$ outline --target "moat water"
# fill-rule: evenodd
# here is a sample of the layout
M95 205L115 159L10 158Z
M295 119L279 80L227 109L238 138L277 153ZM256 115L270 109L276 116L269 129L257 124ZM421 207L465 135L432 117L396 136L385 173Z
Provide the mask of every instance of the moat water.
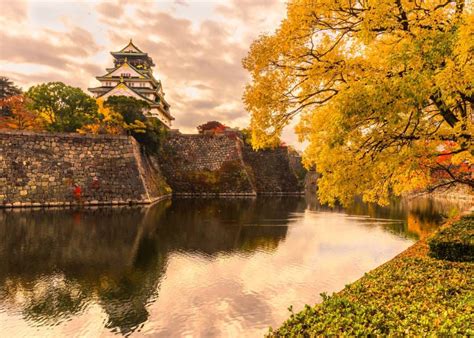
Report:
M289 316L288 308L291 304L295 312L320 300L320 293L337 291L402 251L438 226L442 219L466 206L449 203L441 203L425 199L394 203L391 207L382 208L357 202L348 210L323 208L311 199L296 197L253 199L180 199L164 201L150 207L130 207L72 210L0 210L0 335L5 337L22 336L82 336L93 337L118 335L171 337L184 336L207 337L252 337L264 335L269 326L276 327Z

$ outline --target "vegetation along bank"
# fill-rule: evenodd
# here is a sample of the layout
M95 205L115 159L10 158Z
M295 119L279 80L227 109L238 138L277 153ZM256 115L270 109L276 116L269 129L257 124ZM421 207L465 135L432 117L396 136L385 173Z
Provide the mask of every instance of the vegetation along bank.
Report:
M428 239L423 239L392 260L368 273L362 278L346 287L340 292L331 296L323 295L323 302L314 306L306 306L304 310L298 313L293 313L287 321L275 331L270 330L269 336L282 337L329 335L365 335L369 334L384 335L418 335L433 334L474 336L474 265L473 261L474 243L474 213L451 224L447 224L439 231Z

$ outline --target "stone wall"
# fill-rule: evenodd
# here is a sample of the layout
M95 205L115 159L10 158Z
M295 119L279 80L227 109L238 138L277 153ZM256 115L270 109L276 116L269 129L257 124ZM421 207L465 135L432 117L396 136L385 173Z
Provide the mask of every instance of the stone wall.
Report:
M159 174L141 153L139 146L132 137L121 136L36 133L0 130L0 206L13 206L66 205L79 203L92 204L148 203L160 197L164 192L163 184L156 184L160 179ZM80 198L73 193L76 185L82 189Z
M245 146L243 153L244 162L248 164L252 169L256 184L257 192L261 194L288 194L299 193L304 190L303 184L299 179L295 170L300 170L300 165L296 164L297 158L293 155L291 155L287 147L266 150L254 151L248 146Z
M166 139L158 156L151 156L144 154L137 142L132 137L104 135L54 134L0 130L0 207L23 206L60 206L78 204L88 205L149 203L172 193L190 195L219 195L223 196L252 195L259 193L298 193L302 190L299 160L284 148L255 152L243 144L241 138L225 136L172 134ZM76 186L80 187L82 196L76 196L74 192Z
M224 136L171 134L164 142L159 161L164 175L174 194L209 194L232 195L236 194L249 195L256 195L255 186L249 169L242 160L241 140Z
M274 150L254 151L249 147L244 145L240 138L223 135L194 135L172 134L165 140L159 160L163 173L172 189L174 194L217 194L222 195L268 193L276 194L299 193L303 190L303 179L298 177L304 174L296 156L291 157L287 148L279 148Z

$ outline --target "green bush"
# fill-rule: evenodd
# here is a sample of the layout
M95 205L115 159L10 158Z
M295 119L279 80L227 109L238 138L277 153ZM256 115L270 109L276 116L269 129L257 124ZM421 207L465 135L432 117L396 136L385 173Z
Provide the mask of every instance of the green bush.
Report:
M431 257L452 261L474 261L474 215L464 217L450 227L443 229L437 233L429 240L430 254Z

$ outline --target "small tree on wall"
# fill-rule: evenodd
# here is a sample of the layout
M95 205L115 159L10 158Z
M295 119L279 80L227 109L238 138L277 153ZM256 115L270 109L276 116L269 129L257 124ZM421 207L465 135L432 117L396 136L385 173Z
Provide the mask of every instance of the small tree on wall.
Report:
M203 124L202 124L197 127L198 131L200 134L204 134L208 133L211 134L215 134L224 132L226 128L229 128L227 126L217 121L209 121Z

